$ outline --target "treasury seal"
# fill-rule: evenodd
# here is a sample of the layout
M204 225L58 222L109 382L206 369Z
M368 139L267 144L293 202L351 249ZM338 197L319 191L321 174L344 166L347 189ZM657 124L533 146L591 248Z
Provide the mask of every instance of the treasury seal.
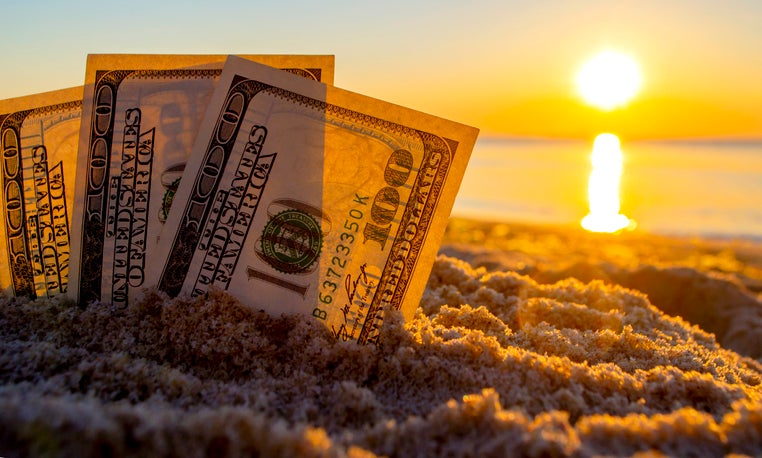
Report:
M318 258L322 247L322 235L319 225L313 216L300 210L290 209L278 213L269 220L264 229L261 238L261 257L270 265L277 270L284 273L302 273L307 271Z

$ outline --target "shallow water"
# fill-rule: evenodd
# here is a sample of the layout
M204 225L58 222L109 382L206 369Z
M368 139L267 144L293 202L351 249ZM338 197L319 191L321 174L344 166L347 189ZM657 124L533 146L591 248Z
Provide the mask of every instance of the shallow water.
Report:
M639 229L653 233L729 237L742 236L762 239L762 142L734 141L643 141L639 142L623 142L624 168L620 191L622 213L636 221ZM587 212L587 183L590 171L591 142L575 141L483 137L478 140L453 209L453 215L539 223L576 224Z

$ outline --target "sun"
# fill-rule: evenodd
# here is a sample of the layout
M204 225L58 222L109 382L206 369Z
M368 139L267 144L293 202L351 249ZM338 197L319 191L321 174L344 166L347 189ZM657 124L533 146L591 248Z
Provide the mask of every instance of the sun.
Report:
M607 111L626 105L637 93L642 83L642 78L640 69L635 59L628 55L617 51L609 50L599 53L588 60L582 65L576 76L577 90L586 103L601 109Z

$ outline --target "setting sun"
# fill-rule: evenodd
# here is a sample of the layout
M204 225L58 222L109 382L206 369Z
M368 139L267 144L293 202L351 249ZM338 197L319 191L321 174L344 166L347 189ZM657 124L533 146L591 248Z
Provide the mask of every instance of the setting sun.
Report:
M583 64L576 76L576 82L578 91L586 103L607 111L623 106L635 96L640 88L642 81L641 73L638 65L632 57L616 51L604 51L591 58Z

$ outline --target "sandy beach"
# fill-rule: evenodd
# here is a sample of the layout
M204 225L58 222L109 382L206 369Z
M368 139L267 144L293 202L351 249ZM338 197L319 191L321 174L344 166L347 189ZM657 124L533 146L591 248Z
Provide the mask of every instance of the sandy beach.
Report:
M0 298L0 456L590 456L762 456L762 241L665 237L635 232L613 235L588 233L574 227L545 226L452 219L414 319L404 323L400 313L388 313L378 348L338 342L319 323L296 316L275 317L244 308L231 296L218 292L189 302L156 294L123 310L96 303L83 310L59 299Z

